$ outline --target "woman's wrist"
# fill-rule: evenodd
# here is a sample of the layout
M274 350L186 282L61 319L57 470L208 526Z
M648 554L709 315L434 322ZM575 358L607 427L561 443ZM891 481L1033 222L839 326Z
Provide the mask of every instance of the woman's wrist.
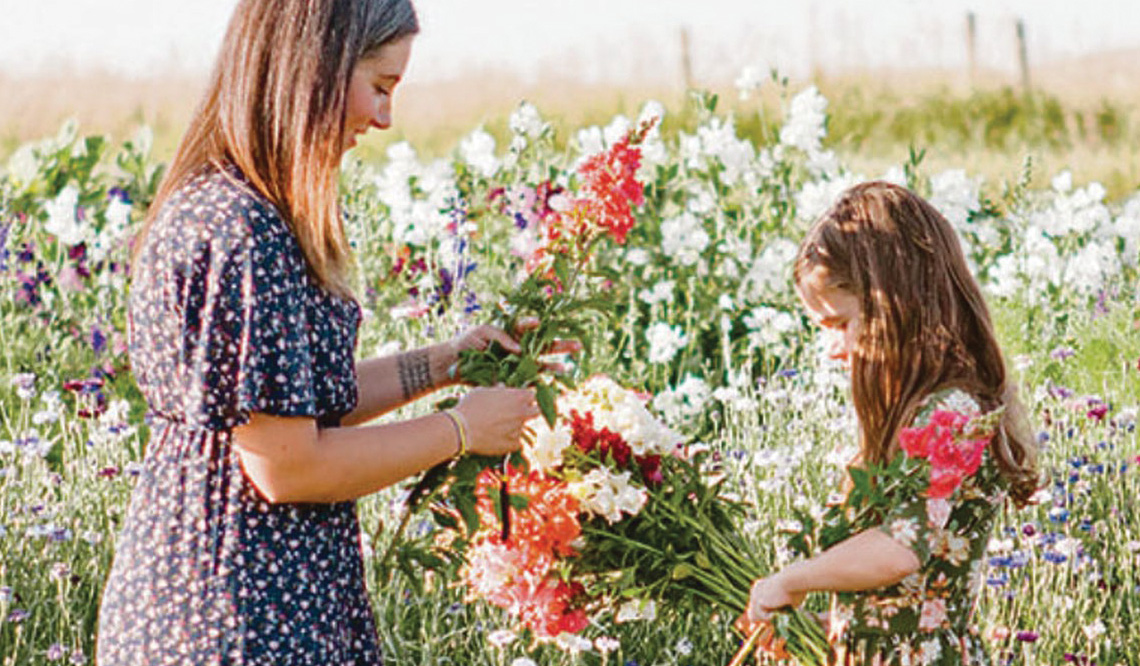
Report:
M470 444L469 434L470 430L464 415L456 409L452 408L442 411L443 415L446 416L453 426L456 433L457 442L456 451L454 458L462 457L468 453Z
M457 372L459 356L454 342L448 341L433 346L429 348L432 383L436 388L453 385L459 382Z

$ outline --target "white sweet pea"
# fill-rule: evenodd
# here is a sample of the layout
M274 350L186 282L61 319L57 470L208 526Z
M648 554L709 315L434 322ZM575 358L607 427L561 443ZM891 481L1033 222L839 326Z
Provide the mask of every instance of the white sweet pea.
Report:
M496 144L494 137L481 128L478 128L462 140L459 147L460 156L474 171L484 177L491 177L498 171L500 163L495 154Z
M656 322L646 330L646 337L649 343L648 361L652 364L661 364L670 362L682 348L688 344L688 337L679 326L674 327L662 322Z
M78 205L79 191L77 187L72 184L67 184L60 192L55 199L45 204L45 209L48 216L44 229L56 237L60 243L70 246L77 245L85 240L84 229L78 218Z

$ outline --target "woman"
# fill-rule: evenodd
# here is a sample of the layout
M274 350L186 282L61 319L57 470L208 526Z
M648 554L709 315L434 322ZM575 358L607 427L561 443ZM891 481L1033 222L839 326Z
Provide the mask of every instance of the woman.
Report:
M830 622L832 640L839 664L984 664L989 659L970 623L985 562L985 549L997 514L1008 496L1018 507L1027 503L1037 487L1036 448L1011 385L981 291L968 269L957 237L948 222L929 203L904 188L879 181L854 186L812 226L802 244L794 268L795 284L806 310L817 324L834 334L833 357L849 366L852 402L859 422L860 453L855 466L884 465L898 456L916 454L917 447L905 448L899 437L936 423L973 424L966 444L979 443L978 454L960 474L942 474L921 494L894 494L879 523L858 531L813 557L793 564L753 584L747 620L761 623L782 607L798 605L810 591L834 592ZM849 517L868 507L851 505L851 495L841 509Z
M454 410L401 422L361 425L454 379L449 373L462 349L483 348L493 340L517 351L516 342L497 328L478 327L437 346L354 364L353 351L360 314L350 290L352 259L337 206L338 162L363 131L390 127L392 94L403 75L418 25L408 0L242 0L235 11L204 98L182 141L136 243L129 311L133 370L151 409L151 441L120 540L101 608L98 657L103 666L163 664L306 665L378 664L381 660L365 580L354 500L466 451L495 455L517 450L524 422L538 414L532 392L520 389L476 389L464 396Z

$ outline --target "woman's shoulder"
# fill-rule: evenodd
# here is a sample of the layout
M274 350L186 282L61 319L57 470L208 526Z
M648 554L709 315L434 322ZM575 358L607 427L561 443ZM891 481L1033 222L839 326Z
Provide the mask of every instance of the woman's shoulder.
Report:
M276 207L235 167L208 166L193 173L171 194L156 216L155 224L171 223L182 225L190 224L202 231L220 232L225 231L242 235L262 228L283 229L284 224Z
M235 168L206 167L192 174L168 197L156 215L148 235L156 248L209 246L228 253L244 248L261 248L261 253L277 254L282 251L292 255L295 249L291 231L274 205Z

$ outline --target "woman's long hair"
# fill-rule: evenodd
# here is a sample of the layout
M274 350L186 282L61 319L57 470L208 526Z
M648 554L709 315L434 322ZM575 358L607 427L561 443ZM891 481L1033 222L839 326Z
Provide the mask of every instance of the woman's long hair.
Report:
M350 297L353 258L339 211L338 174L345 132L344 119L349 80L358 61L374 54L384 44L418 32L418 21L410 0L241 0L231 19L205 93L162 182L135 245L136 253L161 205L191 177L206 167L236 166L259 192L276 206L296 236L314 278L332 292Z
M1036 465L1036 447L1021 405L1007 379L1006 367L981 290L967 267L959 239L949 223L931 204L903 187L879 181L852 186L810 229L800 247L793 271L797 286L816 266L824 268L827 285L853 294L861 301L861 323L851 361L852 398L861 429L861 456L867 463L883 463L896 453L899 429L911 423L923 399L942 388L957 387L975 396L986 410L1005 406L999 430L989 445L1002 473L1009 480L1011 496L1022 506L1040 485Z

